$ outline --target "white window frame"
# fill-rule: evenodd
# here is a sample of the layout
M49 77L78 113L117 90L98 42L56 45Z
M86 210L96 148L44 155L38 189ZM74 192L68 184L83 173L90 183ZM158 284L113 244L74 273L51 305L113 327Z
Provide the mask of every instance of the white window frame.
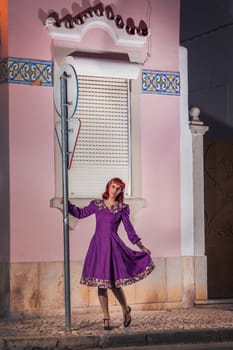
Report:
M142 197L141 180L141 137L140 139L141 132L140 128L141 122L141 116L140 103L142 87L142 81L141 68L138 64L139 70L139 75L130 81L130 109L131 113L130 124L130 133L131 141L130 139L131 155L131 191L129 196L124 199L130 204L132 213L133 215L141 208L145 206L145 202ZM56 199L62 196L62 176L61 153L57 140L55 140L55 172L56 176L55 181L55 197L51 202L51 207L61 207ZM67 58L69 55L70 49L62 47L54 47L54 74L59 71L61 65L67 62ZM85 198L72 198L73 202L81 206L87 204L90 200L89 196ZM121 75L119 70L115 70L115 76ZM132 63L128 62L128 66L132 64L132 69L136 66ZM55 119L55 123L58 119L56 114ZM127 71L128 67L124 70ZM103 185L103 191L104 189L104 183Z

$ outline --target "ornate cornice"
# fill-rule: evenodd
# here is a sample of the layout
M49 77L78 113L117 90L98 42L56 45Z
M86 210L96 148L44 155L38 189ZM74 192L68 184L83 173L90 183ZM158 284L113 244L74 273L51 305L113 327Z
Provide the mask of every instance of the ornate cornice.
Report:
M109 5L105 7L102 3L97 4L97 5L90 7L74 16L73 17L70 13L60 19L56 11L49 14L44 25L47 27L50 34L53 39L57 39L81 41L85 33L91 29L96 28L104 29L114 40L116 45L123 45L141 47L147 42L147 38L149 35L149 31L145 22L141 20L138 25L135 25L133 18L127 18L125 22L120 14L115 15L111 6Z

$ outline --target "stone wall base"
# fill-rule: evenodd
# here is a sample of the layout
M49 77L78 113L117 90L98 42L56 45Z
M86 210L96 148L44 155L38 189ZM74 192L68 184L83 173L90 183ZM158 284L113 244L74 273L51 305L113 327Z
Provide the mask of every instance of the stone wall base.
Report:
M128 303L138 310L155 310L192 307L197 300L207 300L207 284L206 257L176 257L158 258L154 259L157 268L145 279L135 284L124 288L127 298ZM0 284L0 301L1 309L11 313L34 312L44 313L64 311L64 287L63 262L28 262L26 263L16 263L6 264L0 263L0 272L1 280L6 282ZM71 261L70 268L71 304L72 310L83 309L98 309L99 305L97 293L97 288L83 286L79 283L83 262L81 261ZM109 300L111 308L118 308L118 304L112 293L109 291Z
M0 317L8 315L10 306L10 286L9 267L9 263L2 263L4 262L0 263Z

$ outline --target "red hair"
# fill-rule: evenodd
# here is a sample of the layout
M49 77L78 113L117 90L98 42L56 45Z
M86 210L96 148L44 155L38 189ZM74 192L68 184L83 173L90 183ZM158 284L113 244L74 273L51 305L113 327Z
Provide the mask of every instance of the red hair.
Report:
M109 186L113 183L117 185L121 188L121 190L119 194L116 198L116 201L120 202L118 203L123 203L124 199L124 194L125 184L121 179L116 177L117 178L112 178L106 185L105 191L102 195L103 200L104 199L108 199L109 197Z

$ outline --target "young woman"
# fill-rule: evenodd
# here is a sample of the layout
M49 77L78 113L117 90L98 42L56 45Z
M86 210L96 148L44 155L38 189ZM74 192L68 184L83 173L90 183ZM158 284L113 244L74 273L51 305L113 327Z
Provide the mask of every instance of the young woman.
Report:
M79 208L69 202L69 213L80 220L95 213L96 219L96 225L95 232L91 240L85 259L80 283L89 286L98 287L98 295L100 304L104 317L104 330L111 330L107 290L110 288L121 306L123 314L123 323L124 327L128 327L131 322L131 308L127 303L124 291L121 287L129 285L138 281L144 278L151 273L155 266L150 256L151 252L142 244L141 240L134 230L129 217L130 213L129 206L124 203L124 194L125 184L120 178L113 178L107 183L105 191L102 196L102 200L92 200L89 205L83 208ZM141 251L136 251L128 248L118 235L118 227L122 221L129 240L138 246Z

